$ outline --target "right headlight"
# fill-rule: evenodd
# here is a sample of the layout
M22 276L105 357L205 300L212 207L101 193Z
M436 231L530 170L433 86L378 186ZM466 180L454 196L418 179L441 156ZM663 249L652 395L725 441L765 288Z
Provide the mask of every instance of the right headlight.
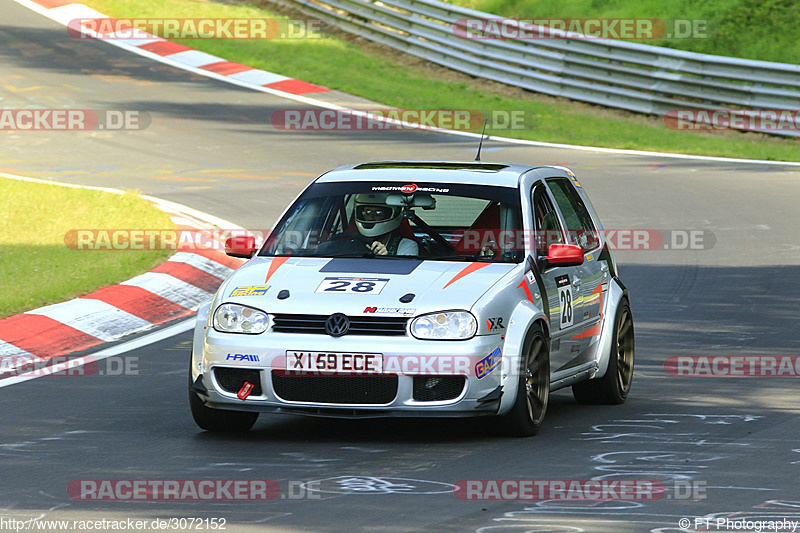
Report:
M251 334L259 334L264 332L268 326L268 315L262 311L237 304L227 303L219 306L214 313L214 320L213 318L214 329L221 332Z
M447 311L423 315L413 319L410 330L413 336L420 339L433 340L461 340L468 339L474 336L477 330L477 320L469 311Z

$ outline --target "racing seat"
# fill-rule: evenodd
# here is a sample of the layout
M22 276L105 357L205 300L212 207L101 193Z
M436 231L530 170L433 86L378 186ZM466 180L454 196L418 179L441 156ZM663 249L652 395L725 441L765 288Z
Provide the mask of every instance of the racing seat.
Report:
M454 246L455 250L453 255L475 255L480 253L481 244L492 240L496 241L502 228L501 223L501 211L499 202L490 202L483 210L468 229L461 232L454 232L453 236L457 236L461 233L459 240Z
M420 243L419 239L415 235L413 230L410 225L409 221L405 218L402 218L399 226L396 231L403 237L410 239L414 241L419 245Z

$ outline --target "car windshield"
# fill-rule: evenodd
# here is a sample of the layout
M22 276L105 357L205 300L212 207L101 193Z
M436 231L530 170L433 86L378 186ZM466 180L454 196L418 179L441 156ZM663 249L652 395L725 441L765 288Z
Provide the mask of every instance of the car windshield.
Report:
M338 182L313 184L295 202L279 222L259 252L259 256L358 257L408 258L465 261L464 260L520 263L524 254L517 246L503 246L521 227L520 204L517 189L497 186L411 182L405 183Z

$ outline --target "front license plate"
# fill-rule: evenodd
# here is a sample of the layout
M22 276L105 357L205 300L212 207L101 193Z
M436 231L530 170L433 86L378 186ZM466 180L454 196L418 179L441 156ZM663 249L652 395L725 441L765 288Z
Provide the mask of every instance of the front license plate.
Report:
M375 353L351 353L329 352L287 351L285 370L292 372L321 373L357 373L378 374L383 372L383 355Z

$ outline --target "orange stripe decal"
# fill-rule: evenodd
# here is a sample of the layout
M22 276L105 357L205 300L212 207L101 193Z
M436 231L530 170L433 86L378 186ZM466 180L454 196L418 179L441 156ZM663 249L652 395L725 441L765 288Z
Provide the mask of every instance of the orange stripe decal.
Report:
M476 271L489 265L489 263L483 263L473 262L468 265L453 277L443 288L444 289L450 285Z
M265 279L263 283L267 283L271 277L290 257L274 257L271 262Z
M601 319L602 319L604 315L603 312L603 299L602 284L603 283L599 284L595 290L591 293L592 295L597 294L599 295L599 315Z
M598 322L597 324L584 332L571 338L570 340L574 340L586 338L591 337L599 336L601 331L602 322Z
M527 282L524 278L523 281L516 287L519 288L523 288L524 291L528 300L532 303L533 303L533 298L529 287Z

